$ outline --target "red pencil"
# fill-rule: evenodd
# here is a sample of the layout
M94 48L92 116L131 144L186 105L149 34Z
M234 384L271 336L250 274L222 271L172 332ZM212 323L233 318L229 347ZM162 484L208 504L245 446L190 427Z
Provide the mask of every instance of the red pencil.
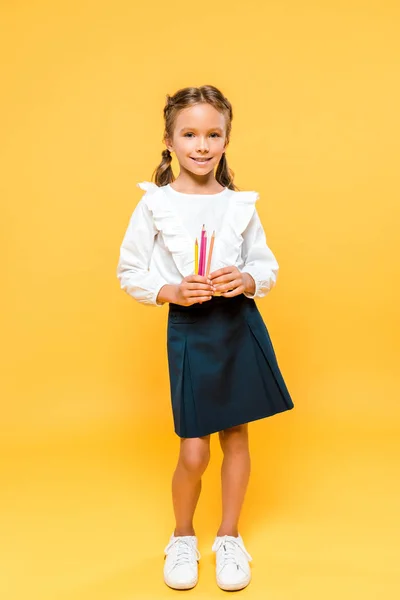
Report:
M205 228L204 223L202 229L201 234L200 247L199 268L199 275L203 275L204 274L203 269L204 258L205 246L204 240L205 234Z
M206 262L207 244L207 233L205 230L204 237L204 248L203 257L202 272L203 277L205 274Z

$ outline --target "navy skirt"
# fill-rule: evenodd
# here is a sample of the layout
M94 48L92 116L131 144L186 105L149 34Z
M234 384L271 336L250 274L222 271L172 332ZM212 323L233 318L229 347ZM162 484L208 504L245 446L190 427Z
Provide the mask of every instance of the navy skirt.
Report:
M268 331L254 300L241 294L232 298L216 297L203 303L186 307L171 303L169 307L167 333L167 344L171 399L175 433L183 438L201 437L228 428L260 419L291 409L294 405L282 376Z

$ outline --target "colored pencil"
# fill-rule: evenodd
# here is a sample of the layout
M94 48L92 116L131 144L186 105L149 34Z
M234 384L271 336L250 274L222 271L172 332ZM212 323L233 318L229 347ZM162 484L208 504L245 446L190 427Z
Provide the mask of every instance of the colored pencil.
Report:
M195 274L198 274L199 272L199 252L198 241L196 237L195 246Z
M204 250L204 240L205 230L205 226L203 225L201 233L200 248L199 270L199 275L203 275L203 270Z
M205 230L204 237L204 245L203 260L202 269L202 273L203 277L205 275L206 263L207 245L207 233Z
M211 237L211 240L209 250L207 265L206 271L205 275L208 277L210 270L211 261L212 257L213 250L215 237L215 231L213 231L213 233Z

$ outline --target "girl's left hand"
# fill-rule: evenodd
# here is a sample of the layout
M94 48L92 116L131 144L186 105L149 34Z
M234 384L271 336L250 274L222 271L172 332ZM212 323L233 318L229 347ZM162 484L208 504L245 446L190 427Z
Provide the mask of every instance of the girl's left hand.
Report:
M230 266L216 270L208 275L211 280L216 292L220 293L220 295L228 298L236 296L245 292L249 293L253 293L255 284L253 278L247 273L241 273L236 266Z

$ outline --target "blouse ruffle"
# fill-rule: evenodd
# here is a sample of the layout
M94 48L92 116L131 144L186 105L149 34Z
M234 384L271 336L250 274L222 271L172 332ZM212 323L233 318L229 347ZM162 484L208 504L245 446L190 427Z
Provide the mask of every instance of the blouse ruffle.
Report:
M194 260L194 241L180 220L179 216L173 208L167 195L162 188L150 181L143 181L136 185L146 192L142 199L152 214L156 228L161 233L165 246L170 252L177 268L183 277L193 274L195 269ZM211 271L234 264L240 254L243 241L242 234L252 218L259 195L257 191L246 191L236 192L232 191L227 197L230 203L221 229L215 238L213 254L211 264Z

